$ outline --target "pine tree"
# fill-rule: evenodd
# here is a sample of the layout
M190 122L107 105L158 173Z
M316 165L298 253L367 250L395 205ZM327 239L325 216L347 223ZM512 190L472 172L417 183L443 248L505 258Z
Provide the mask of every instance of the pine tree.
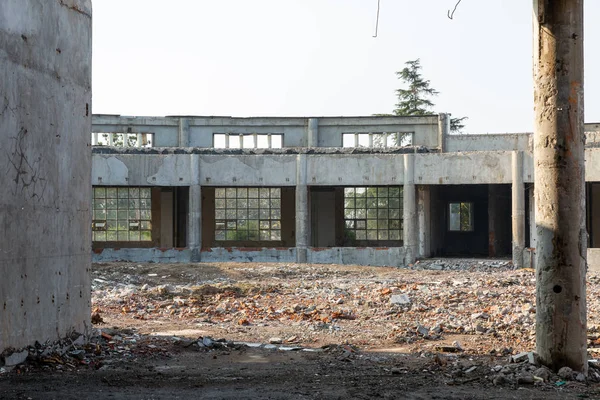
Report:
M398 97L398 102L393 112L396 116L416 116L431 115L434 113L430 109L435 105L429 98L437 95L439 92L432 88L429 80L424 80L421 74L421 70L420 59L405 62L406 67L400 71L396 72L397 75L405 84L409 85L407 89L397 89L396 93Z
M396 92L398 98L398 102L393 112L395 116L422 116L435 114L430 110L436 105L429 99L440 93L430 86L430 81L422 78L420 59L405 62L406 67L395 74L409 87L405 89L397 89ZM451 118L450 125L451 132L459 133L465 126L463 122L469 117L463 117L461 118Z

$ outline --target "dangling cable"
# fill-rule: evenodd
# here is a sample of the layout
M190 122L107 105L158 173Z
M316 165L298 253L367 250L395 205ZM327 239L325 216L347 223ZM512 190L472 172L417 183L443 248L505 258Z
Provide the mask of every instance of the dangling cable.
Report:
M378 0L377 5L376 25L375 30L375 35L372 37L376 38L378 35L379 16L380 14L380 1L382 0Z

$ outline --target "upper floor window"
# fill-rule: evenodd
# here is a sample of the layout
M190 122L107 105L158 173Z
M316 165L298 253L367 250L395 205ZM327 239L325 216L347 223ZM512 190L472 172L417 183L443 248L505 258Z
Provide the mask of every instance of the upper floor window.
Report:
M152 133L102 133L94 132L92 135L92 146L104 146L127 147L153 147L154 138Z
M265 134L252 133L248 134L226 133L215 133L213 136L213 148L242 148L246 149L257 148L282 148L283 144L283 134L277 134L273 133Z
M343 133L343 147L365 147L376 148L397 147L408 146L412 145L413 139L413 133L411 132L404 133L396 132L357 132L353 133Z

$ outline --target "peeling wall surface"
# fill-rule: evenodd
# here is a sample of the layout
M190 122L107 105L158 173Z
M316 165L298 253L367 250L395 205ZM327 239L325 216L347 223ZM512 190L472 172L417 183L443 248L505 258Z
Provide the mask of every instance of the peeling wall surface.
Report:
M91 247L90 187L91 72L91 0L52 1L44 0L3 0L0 4L0 140L3 150L0 154L0 164L3 172L0 176L0 285L0 351L8 347L22 347L36 341L55 340L73 330L84 332L90 328L90 257Z

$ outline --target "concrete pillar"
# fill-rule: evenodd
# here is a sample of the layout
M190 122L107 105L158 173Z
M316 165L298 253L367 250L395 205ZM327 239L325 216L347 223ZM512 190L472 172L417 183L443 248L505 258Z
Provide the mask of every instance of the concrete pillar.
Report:
M187 245L191 253L191 262L199 262L200 258L202 243L202 194L200 182L200 162L198 154L191 154L191 171L192 177L191 184L189 188L188 217L188 224Z
M450 132L450 114L438 114L438 147L441 152L445 152L446 148L446 138Z
M2 0L0 7L0 128L1 164L3 169L0 177L0 352L9 347L18 348L64 337L70 332L91 333L90 306L91 234L91 118L92 14L91 0L71 0L67 2L36 0Z
M418 234L416 202L416 189L414 181L414 172L415 154L404 154L404 177L403 200L403 245L405 249L405 265L412 264L416 261L416 257L418 252Z
M297 154L296 175L296 196L295 200L296 206L296 241L297 263L307 263L307 253L309 245L310 224L310 220L307 179L307 154Z
M523 265L523 254L525 243L525 194L523 176L523 155L521 151L514 151L512 154L512 252L513 264L520 269Z
M189 119L185 118L180 118L179 120L178 135L178 143L179 147L187 147L191 144L189 144L190 136L190 132Z
M307 144L308 142L308 147L318 147L318 138L319 122L318 118L309 118L308 123L308 137Z
M430 186L418 186L418 221L419 241L418 246L419 250L418 254L420 258L426 258L431 257L430 234L431 224L430 220L431 216L430 207Z
M499 194L498 193L498 187L495 185L489 185L488 188L488 257L497 257L497 252L498 240L496 232L497 226L497 213L498 207L497 202Z

